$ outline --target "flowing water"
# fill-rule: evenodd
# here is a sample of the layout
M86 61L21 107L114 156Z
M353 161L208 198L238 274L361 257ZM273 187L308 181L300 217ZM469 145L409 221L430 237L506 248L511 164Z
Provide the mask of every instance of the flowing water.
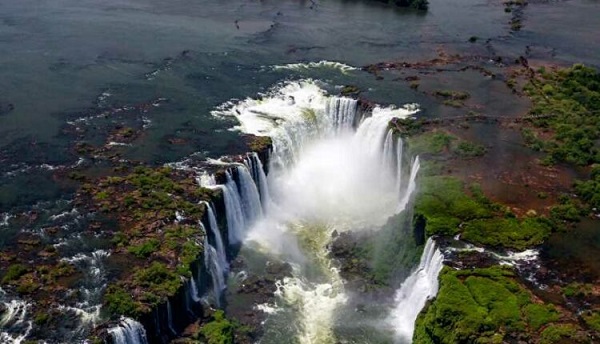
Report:
M102 320L101 295L108 278L104 261L107 244L86 229L85 223L94 214L81 214L70 204L76 183L57 183L74 168L96 168L97 161L74 153L76 143L104 144L122 153L122 158L157 165L192 156L199 160L244 152L239 132L271 136L275 142L268 167L254 155L246 156L244 163L230 168L225 185L218 185L208 173L198 177L202 185L223 189L229 238L219 238L210 213L205 228L212 233L205 244L217 287L229 270L223 241L235 247L244 246L293 263L294 277L281 282L278 302L267 324L266 342L288 342L289 337L301 342L334 341L337 307L349 299L335 267L328 258L326 247L334 231L376 229L391 215L406 210L414 187L420 160L406 156L402 140L395 139L386 128L389 118L411 116L415 108L378 107L366 118L356 110L356 100L326 95L337 94L343 85L357 85L365 98L385 104L421 103L423 116L437 115L435 105L425 97L387 76L381 81L359 68L365 64L395 60L424 60L438 56L438 49L468 51L496 46L519 57L530 45L557 46L552 52L573 63L582 55L594 64L593 36L597 8L589 1L561 2L561 20L550 20L561 29L548 34L544 24L557 13L550 4L528 16L534 20L522 32L506 35L510 14L504 13L502 5L482 0L432 1L430 11L423 15L359 1L233 1L81 0L46 1L8 0L0 2L0 221L0 247L9 249L20 232L39 236L45 245L56 247L58 256L78 268L83 277L72 292L78 296L58 309L76 320L50 336L72 343L82 342L92 326ZM32 333L32 306L13 294L0 293L0 342L19 343ZM145 343L143 327L131 319L124 319L110 331L116 343ZM132 143L108 142L108 132L123 125L143 131ZM190 300L198 302L199 280L189 280ZM484 48L467 42L472 35L491 40ZM585 52L572 50L572 41L584 41ZM572 37L571 22L577 22L581 29ZM49 228L60 228L61 235L48 235ZM239 131L227 130L234 122ZM278 333L277 323L288 330ZM260 92L259 98L243 99Z
M414 329L414 323L419 313L427 301L436 296L438 289L438 276L443 266L443 256L439 249L436 248L434 241L430 238L426 243L422 257L418 267L403 283L397 292L395 298L395 307L392 311L390 318L391 324L395 331L397 340L402 343L411 343Z
M147 344L146 332L142 325L134 320L129 318L121 318L121 319L118 325L108 330L109 333L112 337L114 344Z
M237 129L247 133L269 136L274 140L267 185L270 202L264 203L266 215L253 225L245 225L244 244L262 252L289 261L293 267L293 276L280 282L275 310L266 324L266 334L261 343L277 343L293 337L297 343L336 343L336 312L349 298L337 269L329 257L328 244L334 231L377 229L392 215L405 209L414 187L419 165L418 157L411 164L407 181L402 189L402 143L392 137L388 124L392 118L408 118L419 109L413 105L402 108L377 107L370 113L364 114L359 111L356 100L328 95L317 81L303 80L278 85L257 99L248 99L235 103L226 103L212 114L221 117L234 116L240 123ZM416 300L410 311L416 315L423 305ZM415 320L410 315L401 321L409 328ZM281 324L291 320L293 325L282 329ZM233 189L229 174L226 189ZM437 276L439 269L430 273Z

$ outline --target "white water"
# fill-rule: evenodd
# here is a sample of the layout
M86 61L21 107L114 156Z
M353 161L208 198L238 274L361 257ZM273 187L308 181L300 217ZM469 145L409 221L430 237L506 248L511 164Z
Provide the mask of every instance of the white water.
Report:
M132 319L123 317L120 321L119 325L108 329L108 332L112 337L114 344L147 344L146 332L142 325L138 322Z
M250 226L263 215L259 192L255 183L246 166L236 166L239 181L238 188L242 205L244 212L246 224Z
M255 182L258 187L263 210L264 209L267 209L271 202L271 198L266 176L264 168L262 162L256 153L251 153L245 160L246 167L251 171L253 178Z
M207 216L209 221L209 225L208 227L214 238L215 243L214 247L218 258L218 262L222 269L222 274L227 273L229 269L226 255L226 251L220 230L219 230L216 217L212 204L205 202L205 204L207 211Z
M426 244L418 267L405 281L396 293L395 300L395 308L391 311L390 319L391 325L395 330L397 341L401 343L411 343L414 329L414 323L419 313L427 301L435 296L438 290L438 276L443 266L443 255L436 247L435 243L430 237Z
M242 206L237 185L231 176L230 172L228 170L226 174L227 180L225 185L218 186L222 189L225 205L228 230L228 234L229 244L240 244L245 235L246 223Z
M192 276L190 279L190 295L193 301L196 302L200 302L199 291L194 277Z
M220 308L220 301L222 292L225 288L224 267L220 265L220 261L217 252L213 246L208 243L208 237L205 237L204 250L204 257L205 265L210 274L212 280L213 294L216 306Z
M399 191L402 181L402 143L396 143L388 128L389 121L395 117L405 118L416 112L415 108L375 108L370 117L360 120L356 101L348 98L328 96L313 80L283 83L262 96L260 100L251 99L225 104L212 114L219 116L235 116L241 124L235 129L256 135L268 135L274 140L267 186L272 201L266 204L265 216L245 233L245 244L292 262L294 277L283 280L278 292L280 299L276 307L293 309L297 316L294 323L296 339L301 343L335 343L336 310L347 301L342 279L328 257L328 245L333 231L356 230L379 227L392 215L405 209L411 193L415 190L415 179L420 164L417 158L413 162L407 187ZM228 207L234 197L225 195L225 201ZM273 344L290 338L272 339ZM225 189L232 190L229 180ZM238 223L237 217L230 216Z
M3 306L5 309L4 313L0 319L0 343L7 344L19 344L23 342L29 334L32 328L32 322L27 320L28 311L31 306L29 303L21 300L12 300L8 301L2 301ZM4 291L0 290L0 296L4 296Z
M174 328L172 314L172 308L169 300L167 299L166 305L167 311L167 321L169 329L172 333L176 335L177 333L177 332Z
M298 63L289 64L281 65L276 65L271 68L277 70L293 70L298 71L307 70L315 68L330 68L339 70L343 73L358 69L349 65L338 62L322 60L318 62Z
M62 311L69 311L74 313L80 318L80 324L76 332L80 334L97 324L100 318L100 310L102 306L101 296L102 292L106 286L106 274L104 266L104 261L111 253L104 250L97 250L89 254L80 253L70 258L63 258L62 261L67 262L75 266L84 273L84 282L78 291L81 298L75 305L62 305L58 307Z

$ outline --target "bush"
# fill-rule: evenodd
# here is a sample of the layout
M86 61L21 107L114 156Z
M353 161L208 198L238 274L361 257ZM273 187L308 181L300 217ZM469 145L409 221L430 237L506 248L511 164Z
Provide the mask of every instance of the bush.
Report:
M525 316L529 319L529 323L531 327L535 330L537 330L544 325L559 320L560 315L556 309L553 305L533 304L528 304L524 309Z
M7 270L2 279L2 283L5 284L9 283L18 279L25 274L28 270L26 266L22 264L11 264L7 269Z
M157 239L152 238L145 241L138 245L130 246L127 251L133 254L140 258L144 258L149 256L153 253L158 250L160 244Z
M205 338L208 344L233 344L234 340L234 327L233 323L226 318L224 312L221 310L217 310L213 315L213 319L208 323L203 326L200 330L201 335Z
M104 297L104 303L107 308L112 314L119 315L123 315L133 317L139 316L140 310L138 304L134 301L132 295L123 288L119 286L115 285L109 285L106 290Z
M597 124L600 120L600 75L595 69L575 64L574 67L550 72L541 71L538 78L526 85L524 89L533 101L533 106L529 114L536 116L544 116L531 119L532 124L540 128L548 128L552 130L554 136L545 144L539 146L548 153L554 161L560 161L582 166L600 162L600 147L595 143L600 137L600 128ZM531 140L530 136L525 136L526 141Z
M483 156L487 152L486 148L482 145L469 142L465 141L461 141L457 146L454 151L459 157L468 158Z
M550 344L555 343L563 339L567 339L572 338L576 335L576 331L577 331L575 326L571 324L553 324L542 330L540 344Z

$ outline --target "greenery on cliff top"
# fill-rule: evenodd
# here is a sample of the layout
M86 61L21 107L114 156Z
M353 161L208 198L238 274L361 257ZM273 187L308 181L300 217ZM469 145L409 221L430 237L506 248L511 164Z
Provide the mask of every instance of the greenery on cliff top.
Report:
M534 338L541 338L541 343L553 343L553 338L566 339L573 343L577 342L576 324L558 323L562 317L559 311L553 305L541 303L516 281L512 269L500 266L489 268L481 268L469 270L453 270L445 267L440 276L440 287L437 297L417 319L413 343L425 344L490 343L502 343L512 338L527 342L535 342Z
M446 235L453 235L461 233L463 239L475 243L489 246L510 248L522 250L532 246L541 244L546 237L551 234L554 224L549 220L540 216L518 219L511 213L504 210L501 206L490 201L485 197L477 185L472 185L468 190L462 181L455 177L434 175L422 177L415 201L415 213L423 216L426 221L426 232L428 236L439 234Z
M204 234L198 224L204 213L204 205L198 204L202 200L208 200L215 196L214 191L198 187L192 176L183 175L168 168L157 168L137 167L129 174L104 178L96 185L89 185L85 187L96 207L117 219L118 229L113 232L112 242L114 249L113 256L121 255L131 263L121 267L127 272L122 274L124 277L110 283L104 295L104 303L111 313L136 317L151 310L155 306L164 302L171 296L175 294L182 284L182 276L187 277L191 276L190 267L202 254L202 245Z

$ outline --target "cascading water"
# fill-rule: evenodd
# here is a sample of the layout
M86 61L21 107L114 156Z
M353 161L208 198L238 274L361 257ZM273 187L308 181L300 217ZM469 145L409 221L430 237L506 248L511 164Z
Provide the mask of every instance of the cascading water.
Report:
M169 300L167 299L166 305L167 313L167 322L169 329L173 334L177 334L177 332L174 328L173 320L172 315L172 308Z
M430 237L426 244L418 267L404 282L396 293L395 300L395 307L392 311L390 317L391 325L395 332L398 343L411 343L414 329L414 323L419 313L427 301L436 295L438 290L438 276L443 266L444 255L436 247L435 243Z
M212 113L217 116L235 116L241 124L236 129L259 136L270 136L274 144L266 183L272 200L266 206L263 218L250 228L244 236L236 235L236 240L245 237L245 245L290 261L293 267L293 277L285 279L279 287L277 308L290 310L295 314L294 327L286 327L287 332L269 336L270 331L261 341L265 344L289 341L289 336L295 336L299 343L335 343L336 309L348 300L341 277L329 258L327 247L333 231L358 230L365 228L378 228L392 215L405 209L411 194L414 190L419 161L415 159L411 167L410 180L402 190L402 142L388 129L391 118L404 118L416 112L416 108L375 108L370 116L359 122L357 101L349 98L328 96L313 80L284 83L265 95L259 100L247 99L236 104L228 103ZM226 207L233 203L231 195L225 194ZM232 216L228 207L228 225L231 216L235 223L243 222ZM229 175L224 190L233 188Z
M208 227L214 239L214 246L218 260L219 265L223 268L221 272L223 275L227 273L229 269L227 259L226 252L221 233L218 227L216 216L212 204L204 201L207 211L207 216L209 224Z
M240 198L244 212L246 224L250 225L262 217L262 207L258 190L256 185L246 166L237 166L236 168L239 181L238 187Z
M246 223L237 185L231 176L230 172L227 170L226 175L227 181L225 185L218 186L222 191L225 204L227 224L228 226L228 238L230 244L239 244L243 239L246 227Z
M226 286L225 287L224 268L220 265L220 261L217 252L213 246L208 243L208 239L206 237L204 245L204 258L206 267L210 274L212 281L213 292L213 296L215 300L216 306L219 307L220 303L221 295Z
M266 176L263 165L257 153L251 153L245 160L245 165L251 172L256 185L258 186L258 188L263 209L267 209L269 204L271 203L271 199Z
M123 317L120 321L118 325L107 330L111 336L114 344L147 344L146 332L143 326L138 322L132 319Z
M199 296L199 291L194 277L192 276L190 279L190 296L193 302L198 302L201 300Z
M106 286L106 275L104 267L104 261L111 253L104 250L97 250L89 254L80 253L70 258L63 258L62 260L78 267L84 274L84 282L80 289L79 295L81 296L81 300L74 306L59 306L61 311L69 311L78 315L80 319L80 325L76 332L82 333L87 329L96 325L100 317L100 311L102 304L101 296L102 292Z

